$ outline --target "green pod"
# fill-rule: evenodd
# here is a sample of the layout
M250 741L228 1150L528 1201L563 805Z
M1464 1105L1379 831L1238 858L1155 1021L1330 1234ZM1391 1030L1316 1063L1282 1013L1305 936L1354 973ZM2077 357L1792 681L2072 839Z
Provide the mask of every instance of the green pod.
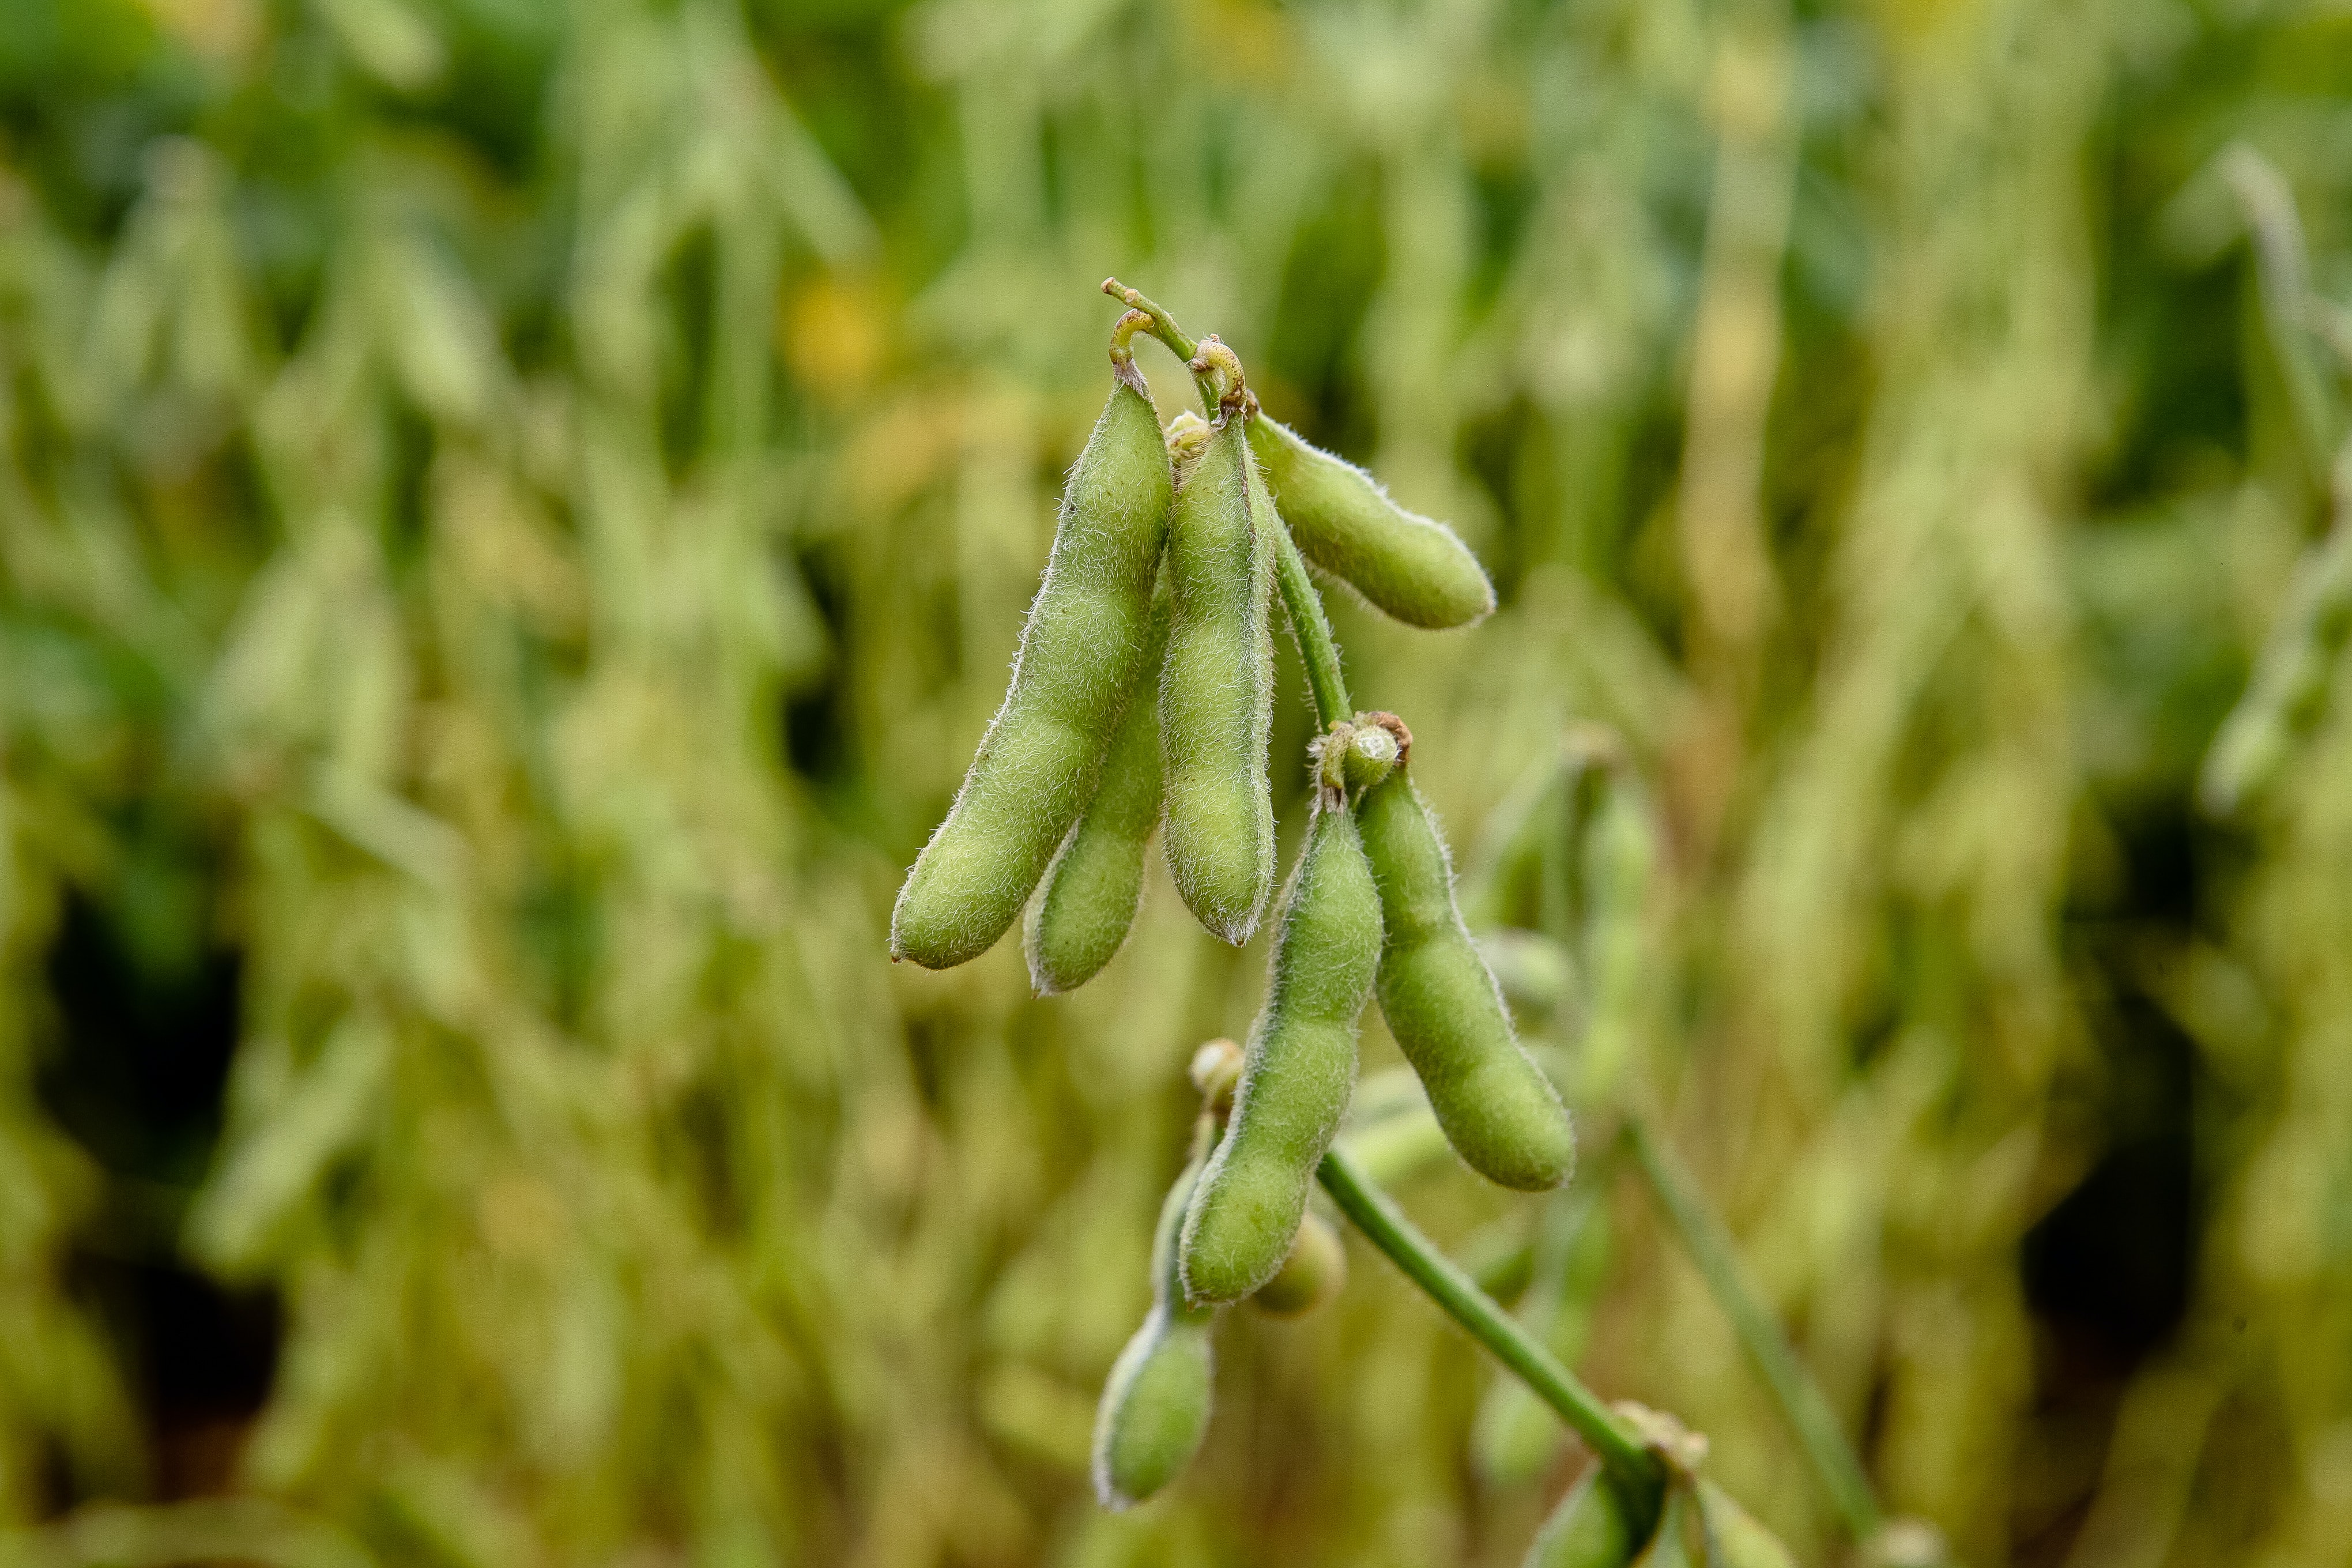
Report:
M1185 1220L1181 1241L1181 1276L1190 1297L1213 1301L1236 1300L1264 1285L1283 1266L1302 1222L1313 1173L1343 1119L1355 1078L1357 1022L1370 991L1381 949L1381 904L1355 825L1343 806L1318 804L1299 860L1283 892L1267 995L1250 1037L1227 1134L1206 1167Z
M1546 1521L1523 1560L1522 1568L1626 1568L1643 1542L1640 1511L1601 1464L1591 1465Z
M1692 1515L1687 1480L1678 1479L1669 1486L1655 1528L1635 1563L1635 1568L1706 1568L1705 1552L1694 1555L1690 1536Z
M1347 1277L1346 1250L1337 1230L1327 1219L1310 1210L1305 1216L1286 1257L1277 1272L1251 1296L1252 1304L1270 1315L1286 1318L1304 1316L1327 1304L1344 1289Z
M1711 1481L1701 1479L1696 1488L1698 1511L1705 1542L1706 1568L1795 1568L1794 1559L1786 1546L1732 1498Z
M1493 611L1496 602L1492 584L1476 558L1446 524L1402 510L1371 476L1261 414L1249 420L1250 445L1263 466L1280 514L1306 560L1349 584L1376 608L1406 624L1436 630L1471 625Z
M1192 461L1175 500L1168 546L1171 618L1160 689L1160 734L1164 796L1164 848L1175 885L1193 916L1220 939L1238 945L1255 933L1272 886L1275 863L1274 823L1267 765L1272 703L1274 543L1270 505L1235 415L1220 421Z
M1146 847L1158 823L1162 798L1157 708L1139 685L1115 733L1094 797L1049 866L1024 923L1024 950L1035 994L1047 996L1077 988L1097 974L1122 946L1141 902ZM1168 607L1164 593L1155 597L1152 629L1143 675L1155 674L1164 650Z
M1183 1470L1200 1446L1212 1413L1213 1375L1213 1309L1187 1304L1177 1271L1177 1237L1205 1156L1197 1153L1169 1190L1155 1226L1151 1267L1154 1298L1151 1309L1114 1364L1098 1405L1092 1457L1093 1477L1099 1502L1107 1509L1120 1510L1152 1496Z
M960 964L987 951L1012 923L1096 790L1101 765L1148 656L1153 581L1168 529L1172 492L1171 466L1154 409L1138 374L1113 352L1117 375L1108 401L1067 482L1050 561L1027 618L1007 696L983 738L952 807L910 870L893 911L890 954L936 970Z
M1564 1184L1574 1167L1575 1143L1570 1118L1555 1089L1517 1043L1498 985L1466 930L1454 900L1450 856L1437 826L1402 762L1387 779L1364 794L1356 808L1365 850L1379 888L1385 940L1377 978L1380 1005L1391 1033L1423 1083L1433 1112L1455 1151L1473 1169L1501 1185L1523 1191L1546 1190Z

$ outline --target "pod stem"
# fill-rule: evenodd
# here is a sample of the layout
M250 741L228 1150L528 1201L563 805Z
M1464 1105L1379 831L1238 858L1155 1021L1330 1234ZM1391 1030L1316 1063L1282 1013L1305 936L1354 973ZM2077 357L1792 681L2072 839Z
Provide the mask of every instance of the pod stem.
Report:
M1328 731L1333 724L1350 720L1354 710L1340 666L1338 651L1318 592L1287 529L1277 518L1276 525L1277 582L1290 625L1307 672L1319 727Z
M1583 1438L1611 1474L1633 1497L1656 1500L1666 1481L1665 1465L1616 1414L1421 1233L1385 1194L1372 1184L1349 1152L1336 1146L1325 1154L1318 1171L1318 1180L1350 1222L1423 1292L1523 1382Z
M1152 332L1181 359L1189 362L1199 355L1198 342L1184 333L1167 311L1139 290L1129 289L1113 277L1105 279L1101 286L1102 291L1149 318Z
M1622 1125L1646 1184L1769 1390L1846 1530L1858 1542L1874 1539L1884 1522L1884 1515L1861 1462L1845 1437L1828 1400L1798 1357L1779 1323L1748 1282L1729 1234L1702 1198L1692 1177L1641 1115L1630 1114Z

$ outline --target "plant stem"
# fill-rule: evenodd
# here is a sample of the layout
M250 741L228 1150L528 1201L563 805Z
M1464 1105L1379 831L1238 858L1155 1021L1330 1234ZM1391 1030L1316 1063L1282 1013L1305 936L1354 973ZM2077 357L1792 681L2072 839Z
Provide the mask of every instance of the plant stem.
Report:
M1316 588L1287 529L1276 519L1277 579L1289 623L1305 665L1320 729L1328 731L1332 724L1348 720L1354 711L1342 673L1338 652Z
M1102 292L1151 317L1153 333L1181 359L1189 362L1199 355L1198 342L1184 333L1166 310L1139 291L1127 288L1115 278L1107 278L1102 284Z
M1321 1184L1359 1230L1473 1337L1513 1372L1583 1437L1607 1469L1635 1497L1655 1498L1664 1483L1664 1467L1601 1400L1412 1225L1391 1200L1368 1181L1351 1156L1337 1146L1326 1154L1317 1173Z
M1858 1541L1871 1541L1881 1528L1884 1516L1861 1462L1846 1439L1824 1394L1798 1358L1777 1321L1748 1281L1730 1235L1701 1198L1691 1177L1641 1116L1629 1114L1623 1126L1648 1184L1780 1410L1847 1531Z

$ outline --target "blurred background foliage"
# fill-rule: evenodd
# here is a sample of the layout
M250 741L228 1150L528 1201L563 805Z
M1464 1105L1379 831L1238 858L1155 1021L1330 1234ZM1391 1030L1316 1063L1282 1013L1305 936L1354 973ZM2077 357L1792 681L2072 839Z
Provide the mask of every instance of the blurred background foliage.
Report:
M1247 1025L1263 957L1218 948L1157 884L1129 949L1084 993L1036 1003L1012 945L946 975L889 970L887 905L996 702L1067 466L1103 394L1110 271L1240 349L1268 409L1455 522L1495 571L1505 608L1478 631L1433 637L1333 601L1359 698L1403 713L1524 1014L1583 1107L1587 1167L1565 1195L1507 1200L1439 1161L1398 1191L1605 1393L1673 1409L1714 1438L1711 1468L1814 1562L1848 1552L1727 1326L1612 1151L1616 1110L1652 1106L1725 1216L1887 1497L1982 1564L2340 1563L2352 1521L2352 716L2334 675L2352 617L2342 378L2352 345L2352 15L2284 0L0 0L0 1557L38 1563L1510 1563L1578 1464L1546 1420L1368 1252L1339 1309L1295 1325L1234 1313L1204 1460L1166 1501L1106 1517L1083 1479L1094 1391L1144 1305L1149 1223L1186 1137L1192 1047ZM1145 352L1167 415L1190 391ZM1276 769L1294 834L1304 771Z

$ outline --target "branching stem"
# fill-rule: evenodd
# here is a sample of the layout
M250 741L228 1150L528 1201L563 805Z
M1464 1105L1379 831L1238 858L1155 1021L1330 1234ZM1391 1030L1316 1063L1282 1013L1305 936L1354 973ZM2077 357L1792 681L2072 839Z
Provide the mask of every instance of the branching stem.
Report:
M1187 364L1206 416L1213 420L1219 417L1221 402L1224 389L1216 372L1195 369L1193 363L1201 358L1201 342L1185 333L1163 308L1139 290L1127 288L1114 277L1103 280L1101 291L1126 305L1131 310L1148 319L1150 331Z
M1420 1232L1394 1204L1366 1178L1351 1156L1336 1147L1326 1154L1318 1169L1318 1180L1348 1218L1423 1292L1518 1377L1580 1436L1612 1475L1635 1497L1656 1498L1665 1482L1664 1466L1591 1390Z
M1165 310L1139 291L1125 287L1115 278L1107 278L1102 284L1102 291L1150 318L1152 332L1181 360L1189 362L1198 356L1199 347L1197 342L1185 334Z

